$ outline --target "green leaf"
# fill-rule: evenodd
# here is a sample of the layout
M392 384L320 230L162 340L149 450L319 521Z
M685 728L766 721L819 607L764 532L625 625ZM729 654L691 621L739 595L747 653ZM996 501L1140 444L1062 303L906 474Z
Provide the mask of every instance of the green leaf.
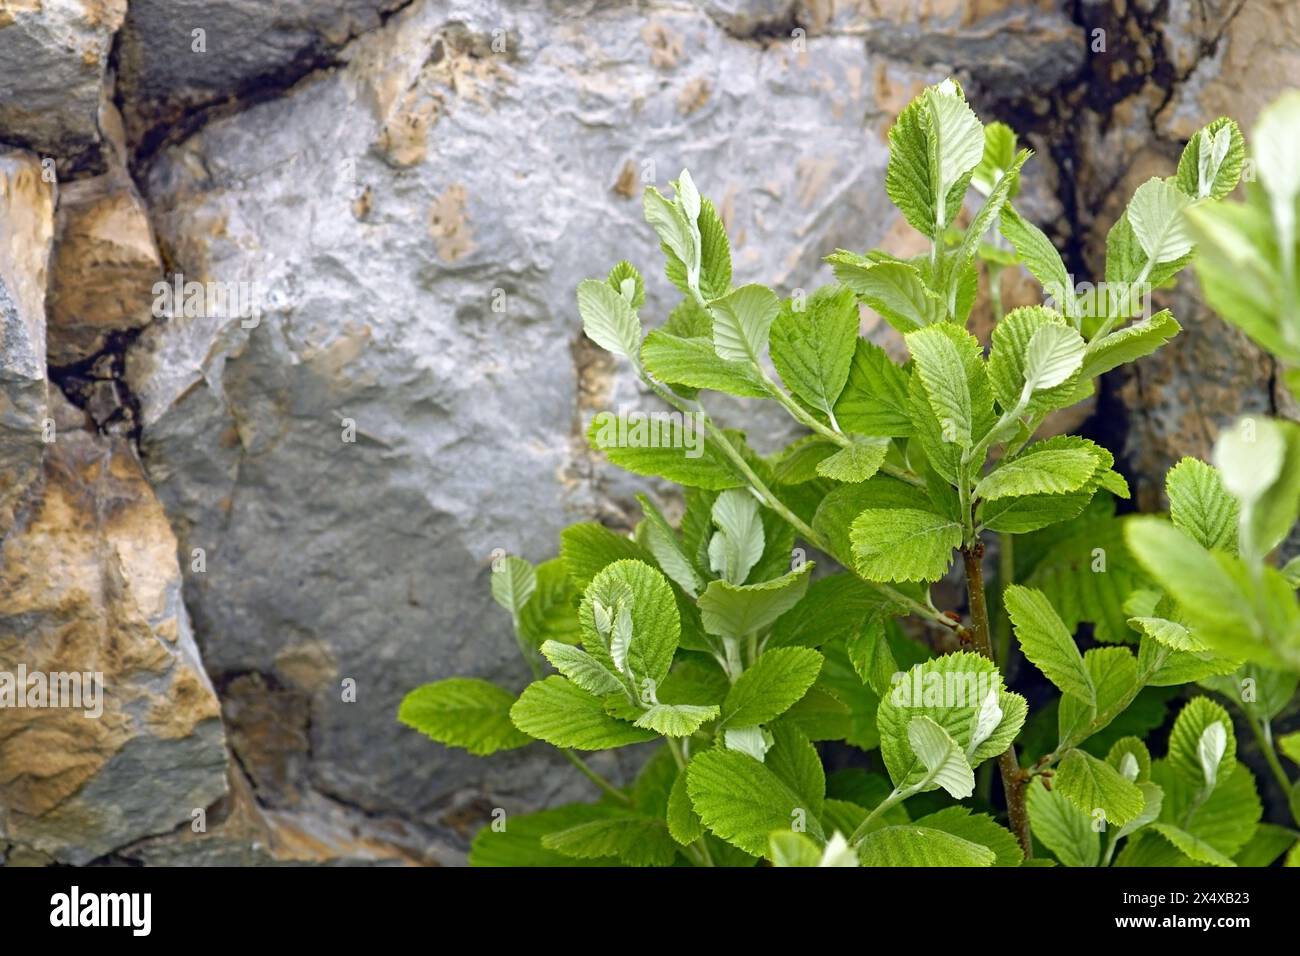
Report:
M1013 186L1019 182L1019 170L1032 154L1030 150L1022 150L1014 159L1008 172L995 182L984 203L963 232L959 247L942 264L945 291L951 304L950 312L955 317L958 311L956 304L963 272L968 268L979 247L981 239L994 223L1004 205Z
M1300 731L1296 731L1280 736L1275 740L1279 751L1294 763L1300 766Z
M892 653L886 633L886 617L882 610L876 610L869 613L845 640L845 649L856 673L877 695L882 696L888 691L893 675L900 670Z
M815 839L824 839L818 819L803 800L763 764L749 756L735 751L715 749L696 754L687 769L687 788L694 808L705 825L716 835L751 855L763 855L769 850L769 836L774 830L791 829L793 824L803 822Z
M1250 602L1237 584L1210 552L1184 532L1156 516L1137 516L1126 522L1125 537L1130 549L1147 572L1193 616L1193 620L1231 628L1241 620L1242 609Z
M1225 488L1220 473L1214 468L1194 458L1184 458L1167 474L1165 487L1170 503L1170 517L1174 525L1197 541L1204 548L1235 552L1237 544L1238 503Z
M816 867L820 865L822 857L822 848L804 834L788 830L777 830L770 834L767 856L775 867Z
M591 821L548 833L541 837L541 844L544 848L579 860L596 860L613 856L631 866L670 866L676 857L677 851L663 820L643 816L621 815L607 819Z
M1125 647L1102 647L1091 649L1083 655L1084 664L1096 693L1096 706L1071 694L1063 695L1059 703L1058 724L1059 740L1058 750L1077 745L1090 736L1104 729L1129 706L1140 689L1137 664L1131 652Z
M753 366L747 363L726 361L718 357L711 338L674 336L662 330L654 330L648 334L641 349L641 359L648 372L656 378L671 385L681 385L699 389L708 389L736 396L762 398L768 396L767 390Z
M588 430L589 447L604 453L611 463L635 474L664 478L688 486L716 490L742 486L746 482L733 471L723 452L706 436L704 428L691 418L684 418L681 412L669 412L618 414L606 411L595 415Z
M1293 90L1279 97L1261 112L1254 129L1252 142L1259 178L1272 200L1275 210L1285 206L1294 206L1295 200L1300 193L1300 176L1295 163L1295 146L1300 137L1300 96ZM1275 214L1275 219L1281 220L1281 216Z
M625 559L639 560L648 563L652 561L652 556L630 538L616 533L596 523L589 522L571 525L561 533L561 558L574 587L580 592L585 590L600 571L614 562Z
M849 445L817 463L816 470L818 475L842 482L859 483L871 478L881 468L890 447L890 440L886 438L858 436L854 435Z
M654 739L654 733L608 715L599 700L561 676L554 675L529 685L510 710L510 716L516 726L526 734L559 747L583 750L603 750Z
M1214 460L1227 490L1237 498L1246 517L1241 544L1244 556L1252 560L1262 558L1284 540L1296 522L1297 504L1300 500L1300 429L1292 423L1279 420L1247 417L1220 433L1214 449Z
M1160 816L1161 821L1181 828L1226 856L1232 857L1254 837L1263 809L1249 768L1237 762L1229 772L1226 767L1221 770L1219 782L1206 799L1202 785L1175 771L1166 759L1153 762L1152 774L1154 782L1163 788L1165 797Z
M917 664L898 678L890 692L881 698L876 714L882 759L897 787L910 786L923 778L924 772L907 735L911 719L923 715L943 728L965 754L969 754L971 767L1004 752L1024 723L1027 708L1024 698L1005 690L1000 673L988 659L972 652L957 652ZM1002 716L996 727L981 741L975 743L974 731L983 705L991 692L995 692Z
M975 491L977 497L988 500L1034 494L1059 494L1077 490L1087 483L1097 469L1098 461L1085 447L1031 450L1001 464L977 484Z
M538 564L535 570L536 588L518 617L518 628L522 637L533 647L539 647L548 640L571 644L580 639L576 610L578 593L572 585L565 561L559 557Z
M1111 333L1089 345L1084 361L1081 376L1091 380L1119 366L1136 360L1154 352L1181 332L1181 327L1168 310L1162 310L1149 318L1143 319Z
M1225 709L1206 697L1195 697L1187 703L1179 714L1170 735L1167 767L1190 785L1210 792L1233 771L1236 765L1236 742L1231 719Z
M600 651L610 649L600 632L595 615L595 606L598 601L617 617L620 611L629 611L631 632L626 649L627 672L638 681L650 680L657 686L667 675L680 639L680 619L675 596L665 577L651 566L639 561L624 560L610 565L597 574L587 589L579 609L579 620L586 649L608 665Z
M1001 176L1010 170L1016 158L1017 135L1009 126L1000 122L993 122L984 126L984 149L982 157L972 177L972 185L984 195L988 195Z
M617 677L598 660L577 647L548 640L540 648L543 655L562 675L587 692L599 696L621 692L622 685Z
M606 280L607 284L627 300L633 311L639 310L644 304L644 281L639 271L628 260L622 260L611 269Z
M964 449L972 446L973 415L971 391L963 359L947 330L947 326L939 325L909 333L905 337L930 405L948 439Z
M1078 808L1090 816L1099 809L1103 812L1108 826L1122 826L1139 815L1145 805L1145 798L1136 784L1126 779L1107 763L1081 750L1074 749L1069 751L1061 761L1054 779L1054 789L1066 797Z
M634 358L639 354L641 339L641 325L631 303L605 281L594 279L587 279L578 284L577 300L585 334L594 342L609 352L625 357Z
M710 304L714 325L714 345L717 355L724 360L748 363L758 363L768 343L771 327L780 310L780 301L770 289L756 284L750 284L739 288Z
M1296 844L1297 837L1293 830L1273 824L1261 823L1258 827L1253 838L1239 851L1235 854L1234 859L1238 866L1261 867L1271 866L1283 853Z
M1195 245L1182 212L1190 203L1189 197L1178 189L1158 178L1152 178L1137 188L1128 206L1127 217L1140 247L1154 264L1170 262L1188 254Z
M879 591L852 574L840 573L821 577L811 583L804 597L786 614L777 621L767 642L767 648L791 646L817 647L825 643L847 639L855 634L866 617L881 609L883 599Z
M732 274L729 242L721 219L711 201L702 199L697 220L701 258L698 284L701 295L706 301L722 297L729 291ZM688 268L672 250L664 246L667 254L666 275L684 293L690 294Z
M693 598L705 584L685 551L675 531L646 495L638 493L637 497L646 519L638 529L638 540L654 557L655 561L665 574Z
M931 509L932 503L924 490L895 478L878 473L866 482L835 487L825 496L815 512L812 523L814 530L828 540L834 553L845 563L852 550L851 527L854 519L865 510L872 508L887 509L902 508Z
M969 175L981 160L984 152L984 132L981 124L966 102L960 86L950 79L925 90L922 95L925 108L923 120L928 150L931 193L936 212L934 237L940 235L950 219L947 213L947 202L950 192L959 183L969 182Z
M1236 123L1225 117L1220 117L1202 129L1190 139L1180 158L1176 178L1177 187L1193 199L1202 198L1222 199L1235 188L1240 178L1245 159L1245 146L1244 139Z
M1023 653L1036 666L1061 690L1095 706L1097 699L1097 692L1080 652L1071 635L1043 593L1039 590L1011 584L1004 593L1005 604Z
M1026 347L1024 370L1024 392L1029 393L1049 390L1068 382L1082 366L1086 345L1078 331L1069 326L1047 322L1034 331Z
M1066 331L1070 328L1059 313L1040 306L1015 308L995 326L992 335L992 346L988 366L988 376L998 402L1006 411L1015 408L1026 393L1026 356L1031 342L1043 327L1052 325ZM1024 415L1037 415L1072 404L1088 393L1081 388L1078 376L1073 376L1051 388L1035 391L1030 387Z
M670 834L676 842L684 846L694 842L704 835L705 828L691 802L687 789L689 763L687 769L678 773L669 796L667 812L667 824Z
M920 790L926 790L936 786L943 789L956 799L963 799L974 793L974 777L972 769L963 752L963 748L940 725L930 718L922 715L915 717L907 724L907 735L910 746L925 770L916 786Z
M826 783L820 756L811 741L797 726L788 720L781 720L770 727L773 743L765 758L765 766L793 791L816 816L821 817L823 812Z
M829 417L848 377L860 321L857 304L851 290L843 287L822 287L809 297L801 311L795 311L792 300L784 300L771 329L771 358L783 381L795 396L815 411Z
M751 585L739 586L720 580L712 581L701 595L698 602L706 632L728 638L739 638L767 627L783 614L796 605L806 592L813 564L808 562L795 571L773 580Z
M1220 852L1207 842L1180 828L1168 823L1157 822L1150 825L1150 829L1163 837L1186 856L1198 863L1224 867L1236 866L1235 861Z
M846 385L834 407L835 416L844 431L866 435L888 437L906 437L912 433L912 425L908 410L908 376L882 348L864 338L858 338Z
M1003 207L999 220L999 228L1002 234L1012 245L1025 268L1036 278L1052 301L1058 303L1061 312L1072 317L1077 314L1072 281L1059 253L1049 239L1037 226L1022 217L1008 204Z
M911 263L880 252L873 252L863 256L842 249L827 258L837 279L853 292L859 300L877 312L894 328L904 334L944 320L946 314L943 299L927 286L919 269Z
M542 841L546 835L584 823L616 816L619 812L617 808L606 805L573 804L530 814L509 815L504 830L485 825L475 836L468 857L469 863L476 867L569 867L583 865L593 865L592 861L582 861L543 847ZM618 860L612 857L600 860L600 865L618 865Z
M1020 866L1024 860L1024 855L1014 835L986 814L972 813L967 807L953 806L925 816L916 821L916 825L923 828L938 829L993 850L995 854L995 866Z
M951 562L952 551L960 545L962 532L960 522L934 513L910 508L866 509L854 521L850 532L855 566L862 576L873 581L937 581L946 574Z
M695 733L704 723L717 717L719 713L719 707L710 705L669 704L654 704L635 720L635 726L652 730L666 737L685 737Z
M701 257L698 222L689 218L683 207L680 192L676 201L667 200L654 186L646 188L643 195L643 204L645 219L655 230L660 239L663 249L669 254L667 272L670 278L685 294L692 295L691 285L698 285Z
M822 654L808 648L788 647L766 650L736 681L728 693L722 708L722 722L725 727L739 728L768 723L785 712L804 695L816 680L823 663Z
M992 866L997 858L995 852L989 848L939 829L909 825L884 827L867 834L860 845L859 854L862 865L866 867L959 867Z
M494 601L504 609L517 617L534 593L536 586L536 576L533 565L521 558L512 555L506 557L495 565L491 580L491 591Z
M758 503L748 490L732 489L721 493L714 502L711 512L713 522L719 529L711 539L708 550L711 570L731 584L742 585L764 552L765 538Z
M1057 790L1048 791L1041 778L1035 778L1027 787L1026 800L1033 836L1051 851L1061 864L1068 867L1096 867L1100 858L1100 833L1093 827L1091 817Z
M407 693L399 706L398 721L447 746L463 748L478 756L485 756L503 750L518 748L530 743L532 738L517 730L511 722L510 710L515 698L510 693L486 681L472 678L455 677L423 685Z

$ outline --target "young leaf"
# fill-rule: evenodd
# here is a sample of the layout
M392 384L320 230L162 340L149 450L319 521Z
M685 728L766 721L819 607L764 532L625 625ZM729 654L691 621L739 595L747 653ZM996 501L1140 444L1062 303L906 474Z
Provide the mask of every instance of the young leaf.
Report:
M698 285L701 296L707 301L724 296L730 289L732 270L729 244L723 223L714 206L708 199L701 199L696 219L700 257ZM666 273L671 282L686 294L690 294L690 279L687 264L681 261L671 249L664 247L667 254ZM684 173L683 183L690 177ZM689 189L695 189L692 182Z
M577 300L584 331L591 340L608 351L617 355L634 359L639 355L641 340L641 325L630 301L604 281L588 278L578 285Z
M569 526L561 534L561 558L574 587L580 592L584 591L599 572L616 561L627 559L639 560L649 564L653 557L630 538L616 533L593 521Z
M947 334L945 326L935 326L910 333L905 337L917 369L925 388L926 396L937 419L947 432L947 438L965 450L972 445L973 415L971 391L963 359L952 339Z
M629 612L631 637L626 642L627 663L631 676L639 682L648 679L658 686L667 675L680 638L680 616L671 586L659 571L641 561L626 560L613 563L598 573L586 590L578 612L586 650L608 667L611 661L605 659L605 641L602 637L596 616L598 604L616 611L615 624L619 611Z
M853 436L852 443L818 462L816 466L817 475L835 480L850 483L861 483L875 475L883 463L890 447L890 439L877 437Z
M1024 390L1026 394L1051 389L1068 381L1082 366L1086 346L1078 331L1068 326L1049 323L1041 326L1033 333L1026 348L1024 371Z
M687 770L687 788L694 808L705 825L722 839L757 857L769 851L769 834L774 830L791 829L794 822L803 822L812 836L818 840L825 839L819 821L804 801L763 764L749 756L735 751L717 749L695 754Z
M561 676L554 675L529 685L510 710L510 717L516 726L526 734L559 747L583 750L603 750L654 739L654 733L608 715L599 700Z
M961 526L958 521L930 512L911 508L865 509L853 522L850 534L855 565L860 574L868 580L886 582L937 581L946 574L951 562L952 551L961 544Z
M809 561L795 571L773 580L746 586L737 586L721 580L712 581L701 595L698 602L706 632L728 638L739 638L767 627L797 604L806 591L814 563Z
M722 722L725 727L738 728L768 723L785 712L807 692L817 678L823 663L822 654L807 648L787 647L767 650L739 677L731 688L722 707Z
M742 585L764 552L765 538L758 505L752 494L746 490L732 489L720 493L712 507L712 520L719 530L712 538L709 545L710 569L728 582Z
M705 829L703 824L691 803L687 788L689 763L686 769L678 773L669 796L667 811L667 824L670 834L676 842L684 846L694 842L704 835Z
M712 303L710 307L714 324L714 347L719 357L725 360L748 363L758 363L768 343L770 329L780 310L780 302L772 291L760 285L750 284L739 288Z
M1231 720L1226 710L1207 697L1195 697L1187 703L1179 714L1169 738L1168 767L1191 785L1208 793L1231 774L1236 765L1236 743Z
M485 756L499 751L521 747L532 741L531 737L521 732L511 723L510 710L515 700L510 693L486 681L477 679L457 677L423 685L405 695L399 708L398 721L447 746L461 747L478 756Z
M1102 811L1107 825L1122 826L1135 818L1142 812L1145 802L1142 792L1135 784L1127 780L1108 764L1083 751L1075 749L1069 751L1061 762L1054 779L1054 789L1065 796L1078 808L1091 817L1098 810Z
M638 493L637 497L646 519L638 529L638 540L654 557L656 562L666 575L693 598L705 584L685 551L675 531L646 495Z
M736 396L762 398L768 395L766 388L751 364L739 362L725 361L716 354L711 338L675 336L663 330L654 330L647 335L641 349L641 359L649 373L665 383L699 389L708 389Z
M1235 552L1237 544L1238 503L1223 485L1222 477L1216 469L1196 459L1184 458L1167 473L1165 488L1170 502L1170 517L1174 525L1197 541L1203 548Z
M650 707L634 722L635 726L649 729L667 737L686 737L696 732L702 724L717 717L720 709L714 705L656 704Z
M1028 451L1000 465L976 484L975 497L987 500L1036 494L1061 494L1079 489L1093 476L1099 462L1085 447Z
M565 562L559 557L538 564L535 570L535 587L532 595L518 616L519 634L533 647L539 647L549 639L560 643L573 644L579 640L580 633L576 611L578 594L572 585Z
M605 454L611 463L635 474L664 478L687 486L718 490L744 486L744 479L736 474L723 454L706 436L704 428L680 413L660 413L661 417L645 413L616 414L606 411L595 415L587 432L590 447Z
M915 821L918 827L940 830L990 849L995 853L995 866L1020 866L1024 860L1024 854L1014 835L986 814L977 814L964 807L952 806L925 816Z
M620 692L623 688L617 676L596 659L577 647L548 640L540 648L541 652L560 673L588 693L599 696Z
M924 125L927 142L932 198L936 212L934 237L941 235L949 221L947 210L949 194L957 184L970 174L984 155L984 132L981 124L966 102L960 87L950 79L927 89L922 95L925 104Z
M1194 243L1182 212L1191 202L1185 193L1157 178L1152 178L1137 188L1127 209L1127 217L1139 245L1152 263L1157 264L1176 260L1190 252Z
M774 867L818 867L821 863L824 850L803 833L786 829L773 831L770 835L767 855ZM855 858L852 865L858 865Z
M1181 327L1168 310L1162 310L1149 318L1140 320L1107 335L1103 338L1090 344L1084 360L1081 377L1088 379L1095 378L1123 364L1132 362L1156 351L1180 332Z
M844 387L853 357L859 324L858 308L852 291L843 287L823 287L812 294L802 311L795 311L791 299L783 302L771 329L771 358L785 385L807 406L829 418L833 417L833 408Z
M1097 693L1080 652L1071 635L1041 591L1017 585L1012 585L1005 590L1005 604L1025 657L1033 663L1061 690L1093 705L1097 702Z
M1178 188L1194 199L1222 199L1236 187L1245 162L1245 143L1239 128L1231 119L1220 117L1202 129L1190 139L1180 158L1176 178Z
M947 313L943 299L928 286L916 264L875 251L864 256L842 250L838 250L826 259L831 264L836 278L847 287L865 304L876 311L899 332L905 334L944 320Z
M506 557L494 568L491 580L491 593L496 603L517 618L524 608L533 594L537 584L535 570L530 563L521 558L512 555Z
M961 746L940 725L930 718L922 715L912 719L907 726L908 741L914 753L926 770L919 781L919 788L923 790L936 786L943 789L956 799L964 799L974 792L974 774ZM903 786L903 781L895 781L896 786Z
M482 827L473 840L468 859L471 865L477 867L568 867L594 864L544 848L541 841L548 835L583 823L615 817L620 813L616 807L599 804L573 804L529 814L511 815L508 827L499 830L491 826ZM612 857L599 860L599 865L617 866L620 861Z
M999 218L999 228L1002 234L1012 245L1025 268L1039 281L1055 308L1068 317L1077 316L1076 298L1072 280L1057 249L1037 226L1021 217L1011 205L1007 203L1003 208Z

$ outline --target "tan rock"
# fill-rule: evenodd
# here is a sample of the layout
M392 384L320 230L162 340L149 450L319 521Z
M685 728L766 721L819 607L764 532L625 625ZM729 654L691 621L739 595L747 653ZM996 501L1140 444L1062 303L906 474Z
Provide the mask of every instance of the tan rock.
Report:
M74 430L60 433L45 455L43 481L32 487L0 552L0 704L7 675L28 674L29 691L23 702L36 702L29 687L43 675L79 675L82 697L48 695L45 706L0 706L0 832L8 840L66 862L84 863L149 834L167 831L223 794L226 755L216 696L201 666L182 600L175 537L127 442Z

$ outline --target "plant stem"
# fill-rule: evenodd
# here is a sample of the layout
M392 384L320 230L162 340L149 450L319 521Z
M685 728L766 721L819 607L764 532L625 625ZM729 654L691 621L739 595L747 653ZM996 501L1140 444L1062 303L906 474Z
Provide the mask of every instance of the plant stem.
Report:
M1266 727L1243 707L1242 712L1270 768L1282 789L1283 795L1287 799L1294 821L1300 826L1300 808L1290 798L1292 791L1292 784L1279 760L1271 738L1271 734Z
M1032 857L1029 822L1025 799L1025 789L1028 776L1020 767L1013 742L998 759L1007 805L1009 822L1027 859ZM983 555L983 544L977 541L973 547L962 549L967 578L972 627L972 638L977 650L996 664L990 643L989 624L981 560Z
M995 632L995 640L996 662L1006 676L1009 671L1009 664L1011 640L1010 618L1005 605L1005 596L1007 588L1014 583L1014 537L1010 534L1004 533L999 536L998 590L1002 598L998 603L998 611Z
M867 834L871 823L884 811L914 793L915 787L904 790L895 789L871 811L859 826L855 829L848 842L850 846L855 848Z
M561 754L601 790L626 805L632 805L632 799L617 788L609 781L590 767L586 762L571 751L563 748L558 748Z
M684 413L696 412L700 415L708 435L723 452L766 506L778 514L789 524L811 545L831 557L846 568L851 568L852 564L836 553L827 542L782 502L775 495L753 470L745 459L716 425L698 402L694 403L694 407L651 378L638 364L636 369L644 382L666 403ZM907 608L911 613L951 631L959 629L959 625L932 607L928 607L888 585L867 581L869 585L896 603Z

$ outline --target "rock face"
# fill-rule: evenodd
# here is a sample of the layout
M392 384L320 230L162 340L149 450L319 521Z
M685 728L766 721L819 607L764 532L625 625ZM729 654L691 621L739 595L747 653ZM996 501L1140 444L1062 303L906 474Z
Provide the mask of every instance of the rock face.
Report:
M648 274L647 317L661 317L675 304L638 197L688 167L730 226L736 279L806 290L831 279L820 258L837 247L909 250L915 236L884 197L887 128L920 86L955 71L983 114L1011 122L1038 151L1018 204L1054 237L1079 275L1100 273L1106 231L1137 183L1172 170L1184 138L1223 111L1247 124L1294 71L1300 24L1286 0L1196 5L1048 0L701 0L697 3L452 0L147 0L0 3L0 141L32 149L0 154L0 668L102 670L107 686L103 718L63 710L0 710L0 849L10 860L147 862L454 861L494 806L517 811L590 795L589 785L540 746L483 761L433 745L394 721L400 696L423 681L470 673L516 689L527 680L504 617L487 596L492 551L549 557L565 524L591 516L625 528L644 485L587 452L583 427L594 411L648 401L628 374L581 340L574 285L627 255ZM1221 424L1241 409L1273 409L1269 362L1201 307L1186 280L1172 302L1187 332L1164 352L1106 381L1087 427L1120 453L1145 506L1158 506L1164 470L1183 454L1204 454ZM790 436L784 416L760 417L754 444L769 450ZM635 766L636 754L598 757L598 769L617 777ZM1009 306L1037 291L1009 273L1002 289ZM720 414L744 424L756 409L736 401Z
M62 167L97 156L100 139L98 116L110 46L127 10L127 0L72 0L63 3L46 0L8 0L0 6L0 141L30 148L45 156L58 158Z
M19 523L5 536L0 560L0 672L29 675L25 707L12 701L0 709L0 837L64 862L84 863L141 837L170 830L224 794L226 756L219 704L200 660L183 602L174 535L129 446L76 429L78 414L69 409L45 456L42 479L30 488ZM56 698L53 692L37 708L34 687L41 675L77 675L81 695Z
M53 229L54 187L42 177L40 163L28 153L0 153L0 297L0 534L7 530L12 520L12 506L18 496L36 477L41 465L43 425L47 416L47 397L44 300L48 258Z

